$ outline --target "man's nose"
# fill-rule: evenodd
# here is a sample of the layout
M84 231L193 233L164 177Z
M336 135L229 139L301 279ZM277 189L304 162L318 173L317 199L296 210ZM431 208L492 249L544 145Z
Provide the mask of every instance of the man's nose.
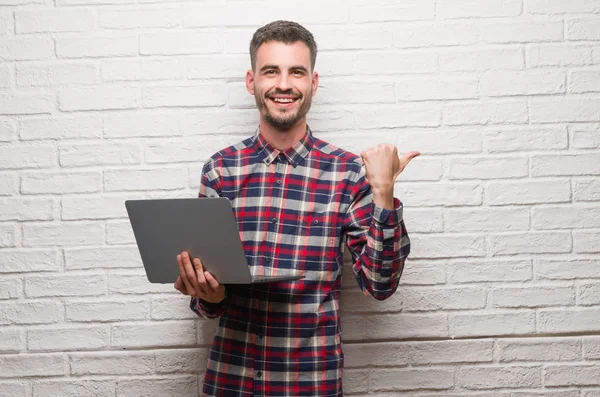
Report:
M283 91L289 90L291 87L290 79L290 75L287 73L281 73L279 79L278 84L278 88Z

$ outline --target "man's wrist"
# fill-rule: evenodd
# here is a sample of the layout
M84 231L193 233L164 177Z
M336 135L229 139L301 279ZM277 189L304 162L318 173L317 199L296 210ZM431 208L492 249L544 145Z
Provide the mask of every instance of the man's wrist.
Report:
M383 188L379 187L372 188L373 196L373 202L380 207L390 210L394 209L393 185L390 187Z

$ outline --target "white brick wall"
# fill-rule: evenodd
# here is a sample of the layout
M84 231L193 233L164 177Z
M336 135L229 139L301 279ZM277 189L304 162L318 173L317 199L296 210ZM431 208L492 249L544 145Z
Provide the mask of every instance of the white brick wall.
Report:
M202 163L217 150L253 133L257 120L253 99L244 91L243 78L250 61L246 50L253 30L272 19L296 19L314 32L320 49L317 65L322 85L314 102L309 122L317 135L356 153L378 142L392 142L403 151L416 149L424 152L399 179L395 191L405 204L405 219L414 247L397 294L383 303L363 297L346 267L342 307L346 358L345 393L354 396L469 397L599 397L600 389L600 0L364 0L320 2L145 0L0 0L0 397L93 396L198 396L215 322L196 319L173 287L147 283L123 205L127 198L196 196Z

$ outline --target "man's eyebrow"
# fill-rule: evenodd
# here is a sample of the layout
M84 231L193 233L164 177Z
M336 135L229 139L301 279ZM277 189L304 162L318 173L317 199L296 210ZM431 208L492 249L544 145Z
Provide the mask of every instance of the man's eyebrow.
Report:
M280 69L279 66L275 65L271 65L267 64L268 65L264 65L260 70L261 72L266 70L270 70L273 69L278 70ZM291 70L300 70L306 72L308 72L308 69L305 67L301 65L295 65L297 66L292 66L288 69Z
M272 65L266 64L268 65L264 65L260 70L261 71L263 71L271 69L275 69L279 70L279 67L276 65Z

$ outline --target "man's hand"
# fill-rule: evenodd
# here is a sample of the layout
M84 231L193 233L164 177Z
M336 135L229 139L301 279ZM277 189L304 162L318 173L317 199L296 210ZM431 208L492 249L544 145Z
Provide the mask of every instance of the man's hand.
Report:
M420 155L419 151L412 151L407 153L400 158L396 146L389 144L380 144L375 147L365 150L360 154L364 164L367 179L372 188L374 196L374 202L383 207L389 209L393 209L393 186L398 176L412 159Z
M207 271L203 270L201 261L196 257L192 262L187 252L183 252L177 256L180 275L173 286L183 294L198 298L211 303L219 303L225 299L225 290L224 286L219 284L215 278Z

